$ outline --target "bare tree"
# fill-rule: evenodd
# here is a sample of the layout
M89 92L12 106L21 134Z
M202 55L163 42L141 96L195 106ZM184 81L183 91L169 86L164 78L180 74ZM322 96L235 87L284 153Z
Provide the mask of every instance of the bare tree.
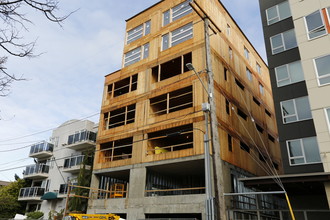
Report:
M54 13L59 9L58 6L59 0L0 0L0 21L2 22L0 28L0 51L4 51L0 57L0 96L8 96L12 82L17 81L24 80L24 79L21 73L19 77L6 69L5 65L9 56L22 57L32 57L36 55L33 52L36 42L25 42L21 32L24 31L28 31L26 25L33 22L22 12L26 8L32 8L41 13L50 21L61 25L62 21L66 19L69 15L62 17L56 16Z

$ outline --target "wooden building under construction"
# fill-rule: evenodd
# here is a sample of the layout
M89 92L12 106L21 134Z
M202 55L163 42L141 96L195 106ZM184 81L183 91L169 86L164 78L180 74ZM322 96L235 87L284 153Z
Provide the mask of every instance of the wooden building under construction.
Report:
M212 146L221 146L221 150L210 146L213 164L222 164L220 172L217 166L212 166L214 172L222 175L213 178L213 192L218 191L218 187L222 187L222 192L242 192L248 190L237 180L242 177L268 175L267 166L281 173L281 165L269 72L267 66L224 7L218 0L163 0L127 20L124 50L121 69L106 76L105 82L95 157L92 187L104 190L92 194L88 209L88 213L115 213L128 220L162 218L205 219L205 193L204 136L206 130L205 119L201 104L208 103L209 95L206 91L208 71L206 59L205 29L203 17L207 16L210 21L209 30L211 66L214 76L210 81L214 86L213 97L217 123L215 131L219 137L219 143ZM248 203L246 198L238 197L234 199L227 199L223 205L227 210ZM219 186L216 179L223 179L223 185ZM187 63L191 63L195 70L189 70ZM214 155L216 151L220 152L221 160Z

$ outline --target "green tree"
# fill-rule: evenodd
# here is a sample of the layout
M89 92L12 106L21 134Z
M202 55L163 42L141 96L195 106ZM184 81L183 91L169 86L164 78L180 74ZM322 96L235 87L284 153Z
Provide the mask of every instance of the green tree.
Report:
M77 185L80 186L86 187L90 187L90 185L92 174L92 168L90 169L86 169L87 164L88 165L92 166L93 158L93 153L91 152L87 152L84 154L84 158L81 165L82 165L77 180ZM86 212L87 207L88 203L88 199L87 198L73 197L74 198L70 198L69 205L69 210L71 211L82 212ZM76 195L86 197L90 196L89 195L89 189L79 188L74 188L73 191Z
M20 189L26 187L27 184L25 180L18 178L15 176L16 181L12 182L8 185L1 188L0 189L0 218L12 218L17 214L24 214L25 210L25 203L22 203L18 202L18 197Z

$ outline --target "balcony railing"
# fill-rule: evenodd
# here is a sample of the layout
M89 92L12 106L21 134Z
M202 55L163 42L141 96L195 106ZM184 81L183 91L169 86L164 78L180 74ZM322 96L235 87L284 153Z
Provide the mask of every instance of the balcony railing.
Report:
M68 191L69 187L68 189L68 184L60 184L60 187L58 192L60 196L63 195L67 195ZM73 187L71 187L71 195L73 192L72 193ZM72 183L72 185L77 185L77 183Z
M64 164L64 168L71 168L79 165L82 164L82 163L84 159L84 155L78 155L80 156L76 156L66 159L65 158ZM86 165L91 165L91 161L89 157L88 159L89 159Z
M85 130L81 131L69 136L68 139L68 145L74 144L78 142L89 141L95 142L96 140L96 133L91 131L90 131Z
M37 143L31 146L30 151L30 157L32 154L32 156L36 155L45 156L51 155L52 151L53 153L54 145L45 141L43 141L38 143ZM44 153L46 154L43 154Z
M20 191L19 195L19 199L27 199L29 198L40 199L39 197L43 196L45 192L45 188L39 187L29 187L27 188L21 188Z
M41 174L48 174L49 170L49 165L43 164L37 164L33 165L27 166L23 174L25 175L23 176L27 176Z

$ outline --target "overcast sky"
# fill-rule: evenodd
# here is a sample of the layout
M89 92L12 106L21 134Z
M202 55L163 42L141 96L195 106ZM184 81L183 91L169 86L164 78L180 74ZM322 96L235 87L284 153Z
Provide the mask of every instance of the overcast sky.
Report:
M124 0L120 1L106 0L89 1L85 0L73 0L67 1L61 0L58 14L63 15L71 11L78 10L65 21L62 28L58 25L46 21L41 14L29 10L27 16L32 19L33 25L29 25L29 33L23 33L27 40L37 40L36 53L42 53L39 57L31 59L14 58L10 57L7 65L8 71L22 74L26 81L14 83L10 95L0 99L0 180L8 181L13 180L15 173L22 177L23 168L14 168L33 164L33 160L28 158L30 147L24 147L42 140L48 140L51 135L51 129L56 127L68 120L87 118L95 122L99 120L99 115L88 117L99 113L105 75L120 69L125 32L125 20L157 2L159 0ZM223 3L260 54L265 59L265 54L258 0L222 0ZM11 151L18 148L23 149ZM5 52L1 51L1 55Z

